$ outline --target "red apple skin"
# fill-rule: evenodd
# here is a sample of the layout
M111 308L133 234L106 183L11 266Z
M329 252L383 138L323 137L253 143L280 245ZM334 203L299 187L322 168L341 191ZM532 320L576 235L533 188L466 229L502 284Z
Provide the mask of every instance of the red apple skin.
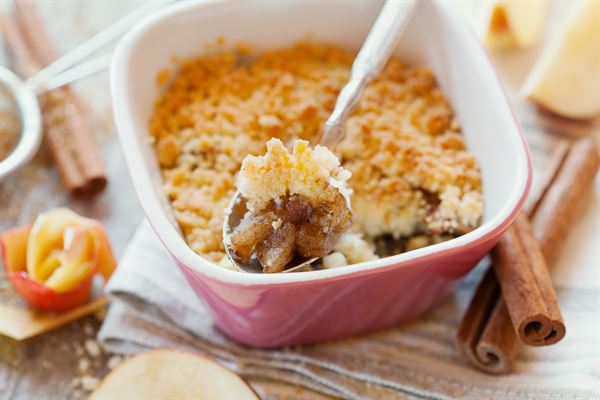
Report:
M0 248L2 252L2 259L7 276L14 288L19 294L31 307L41 311L58 312L66 311L88 302L90 298L92 283L95 269L75 288L71 291L59 293L46 287L41 283L30 279L26 271L26 254L27 240L31 227L31 225L11 229L0 235Z
M13 228L1 234L0 235L0 248L2 251L2 259L6 272L19 271L26 271L26 256L27 240L31 229L31 225L27 225L25 226Z

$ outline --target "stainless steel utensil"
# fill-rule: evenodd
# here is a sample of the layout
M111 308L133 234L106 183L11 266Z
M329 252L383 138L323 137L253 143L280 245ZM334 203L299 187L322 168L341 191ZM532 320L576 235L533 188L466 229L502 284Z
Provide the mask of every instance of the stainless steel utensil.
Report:
M387 0L384 4L361 49L353 62L350 79L343 88L338 97L333 111L324 126L323 133L319 143L332 149L344 135L344 123L347 117L352 113L368 83L381 71L390 57L398 40L406 27L417 6L417 0ZM238 262L234 256L234 251L228 238L247 212L246 200L237 190L226 209L223 227L223 238L226 252L233 265L240 271L256 273L263 271L257 260L253 258L246 264ZM307 259L298 257L290 263L291 267L282 272L296 271L317 260L318 258Z

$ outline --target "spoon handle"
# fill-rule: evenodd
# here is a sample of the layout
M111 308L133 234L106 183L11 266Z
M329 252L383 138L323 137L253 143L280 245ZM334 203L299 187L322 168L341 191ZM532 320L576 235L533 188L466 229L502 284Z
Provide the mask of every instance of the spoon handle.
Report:
M344 133L343 124L358 102L367 84L379 73L386 63L412 15L416 8L417 0L386 0L360 51L353 62L350 79L343 88L338 97L333 111L324 126L323 134L320 143L331 148L340 140Z

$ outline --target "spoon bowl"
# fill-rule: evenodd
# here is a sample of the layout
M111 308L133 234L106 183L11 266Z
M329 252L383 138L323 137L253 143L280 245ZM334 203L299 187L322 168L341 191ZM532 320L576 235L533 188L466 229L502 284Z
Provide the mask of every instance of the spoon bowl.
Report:
M230 236L235 228L239 225L248 211L246 199L242 195L237 190L225 211L223 226L223 241L227 255L235 268L240 271L250 273L263 273L263 268L256 257L251 257L247 263L240 262L231 243ZM291 267L284 270L283 273L297 271L311 264L319 258L315 257L309 258L297 256L290 262Z

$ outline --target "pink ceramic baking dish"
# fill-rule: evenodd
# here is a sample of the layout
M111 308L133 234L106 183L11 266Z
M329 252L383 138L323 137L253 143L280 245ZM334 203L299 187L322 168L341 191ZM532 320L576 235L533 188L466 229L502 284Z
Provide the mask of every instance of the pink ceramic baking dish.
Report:
M337 43L351 50L358 50L381 6L378 1L312 1L224 1L183 4L167 9L143 21L119 43L111 69L111 86L115 119L133 182L147 218L193 289L204 302L218 325L224 332L241 342L257 347L273 347L320 341L393 326L414 318L441 301L493 246L522 206L530 185L531 169L527 145L495 73L485 53L462 19L447 5L441 2L423 1L394 53L411 64L430 66L462 124L468 147L478 157L483 173L485 207L483 223L478 229L453 240L380 260L335 269L285 274L248 274L223 269L201 258L186 245L172 217L168 202L161 192L161 177L148 136L148 122L159 90L154 83L157 71L170 66L170 56L190 57L203 52L205 44L222 35L230 43L242 42L251 44L258 50L282 47L300 40L310 33L315 38Z

